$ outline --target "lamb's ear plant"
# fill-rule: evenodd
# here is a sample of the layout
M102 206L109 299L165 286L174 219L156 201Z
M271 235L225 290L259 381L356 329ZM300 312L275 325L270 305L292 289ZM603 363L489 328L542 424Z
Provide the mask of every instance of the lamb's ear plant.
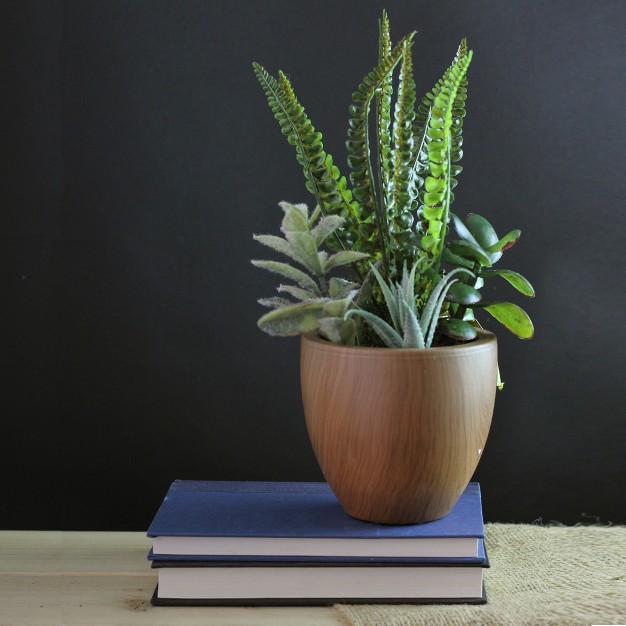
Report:
M359 290L359 285L342 278L327 276L330 270L362 260L368 255L353 251L339 251L331 255L318 248L344 223L344 218L337 216L320 217L319 207L310 216L306 205L283 202L279 204L284 212L281 228L284 237L268 235L254 235L256 240L288 258L289 262L266 260L253 260L251 264L275 273L289 280L292 284L281 284L277 289L279 296L261 299L258 303L273 309L258 320L259 327L271 335L288 336L316 330L333 342L350 344L354 342L356 328L352 320L344 320L344 316ZM294 266L294 262L301 267Z
M310 216L305 205L281 204L285 213L281 228L285 238L264 235L254 237L298 265L277 261L253 261L255 265L282 275L295 284L278 286L279 296L259 301L273 309L259 320L259 326L269 334L290 335L315 330L333 342L373 346L381 341L390 347L427 347L473 340L477 333L476 311L486 311L521 339L533 336L532 321L518 305L503 301L483 301L480 291L486 281L499 276L524 295L534 297L532 285L516 271L492 269L503 253L519 239L520 230L514 230L500 238L487 220L470 212L464 221L451 211L463 153L463 125L468 86L467 72L474 55L463 38L449 67L424 97L416 99L412 57L414 32L392 44L388 15L384 11L380 20L377 62L352 94L347 125L348 177L344 176L324 146L321 133L315 129L284 71L279 71L276 78L257 62L252 66L283 134L294 148L309 192L313 195L316 207ZM328 272L341 265L353 271L353 279L326 276ZM452 226L459 238L449 236Z

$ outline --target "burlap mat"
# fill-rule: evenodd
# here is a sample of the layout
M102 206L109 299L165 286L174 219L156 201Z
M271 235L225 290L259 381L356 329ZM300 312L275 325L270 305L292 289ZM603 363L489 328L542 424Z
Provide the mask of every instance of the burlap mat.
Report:
M335 605L344 622L353 626L415 626L426 624L430 626L506 625L547 625L626 624L626 527L573 527L500 524L486 524L486 544L491 565L485 572L488 605Z

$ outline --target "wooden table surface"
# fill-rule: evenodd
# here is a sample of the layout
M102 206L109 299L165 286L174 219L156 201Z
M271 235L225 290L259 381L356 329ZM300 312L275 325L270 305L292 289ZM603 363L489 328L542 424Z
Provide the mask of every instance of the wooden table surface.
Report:
M41 625L124 625L147 624L153 625L254 626L337 626L343 623L332 607L222 607L152 607L149 601L155 587L157 577L146 558L151 542L143 533L122 532L0 531L0 626Z

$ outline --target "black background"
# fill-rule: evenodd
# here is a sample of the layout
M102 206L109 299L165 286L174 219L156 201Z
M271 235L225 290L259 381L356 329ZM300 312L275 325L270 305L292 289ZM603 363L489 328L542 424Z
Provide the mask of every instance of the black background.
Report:
M1 2L2 184L1 228L2 276L1 422L2 528L145 529L172 479L319 480L321 476L308 442L299 395L299 340L270 338L257 329L258 297L273 295L274 277L251 266L248 259L268 256L251 234L278 232L280 200L312 202L291 148L281 135L250 67L253 60L289 74L299 97L344 173L347 110L352 92L377 59L377 20L384 5L359 1L82 1ZM414 58L417 94L425 94L448 66L464 34L473 50L463 164L454 210L481 213L502 233L519 226L523 237L500 264L525 274L535 286L538 298L526 301L502 281L497 292L525 306L536 325L536 338L524 342L497 328L505 390L498 394L490 439L475 478L482 483L486 520L626 523L623 292L624 173L623 2L430 1L387 2L394 40L417 28Z

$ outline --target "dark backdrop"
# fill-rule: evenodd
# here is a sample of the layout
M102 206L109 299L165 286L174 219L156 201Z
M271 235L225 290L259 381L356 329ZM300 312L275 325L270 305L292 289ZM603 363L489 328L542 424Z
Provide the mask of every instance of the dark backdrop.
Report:
M298 339L270 339L255 327L261 310L254 300L273 293L275 279L248 263L264 253L251 234L277 231L280 200L311 202L292 149L283 139L251 70L252 60L287 72L334 159L346 170L344 140L351 92L376 61L378 4L355 1L27 1L1 2L2 184L1 230L2 312L1 474L3 478L2 528L145 529L172 479L321 480L306 434L299 394ZM449 63L464 34L473 50L462 174L455 204L457 212L478 211L503 231L520 226L524 235L505 263L531 278L537 299L521 301L536 323L536 337L527 343L498 330L505 390L498 394L493 428L476 479L482 482L487 521L626 522L625 473L623 291L624 173L623 22L626 12L621 1L424 1L388 2L394 38L416 28L415 70L418 93L427 92ZM513 296L503 281L501 295Z

